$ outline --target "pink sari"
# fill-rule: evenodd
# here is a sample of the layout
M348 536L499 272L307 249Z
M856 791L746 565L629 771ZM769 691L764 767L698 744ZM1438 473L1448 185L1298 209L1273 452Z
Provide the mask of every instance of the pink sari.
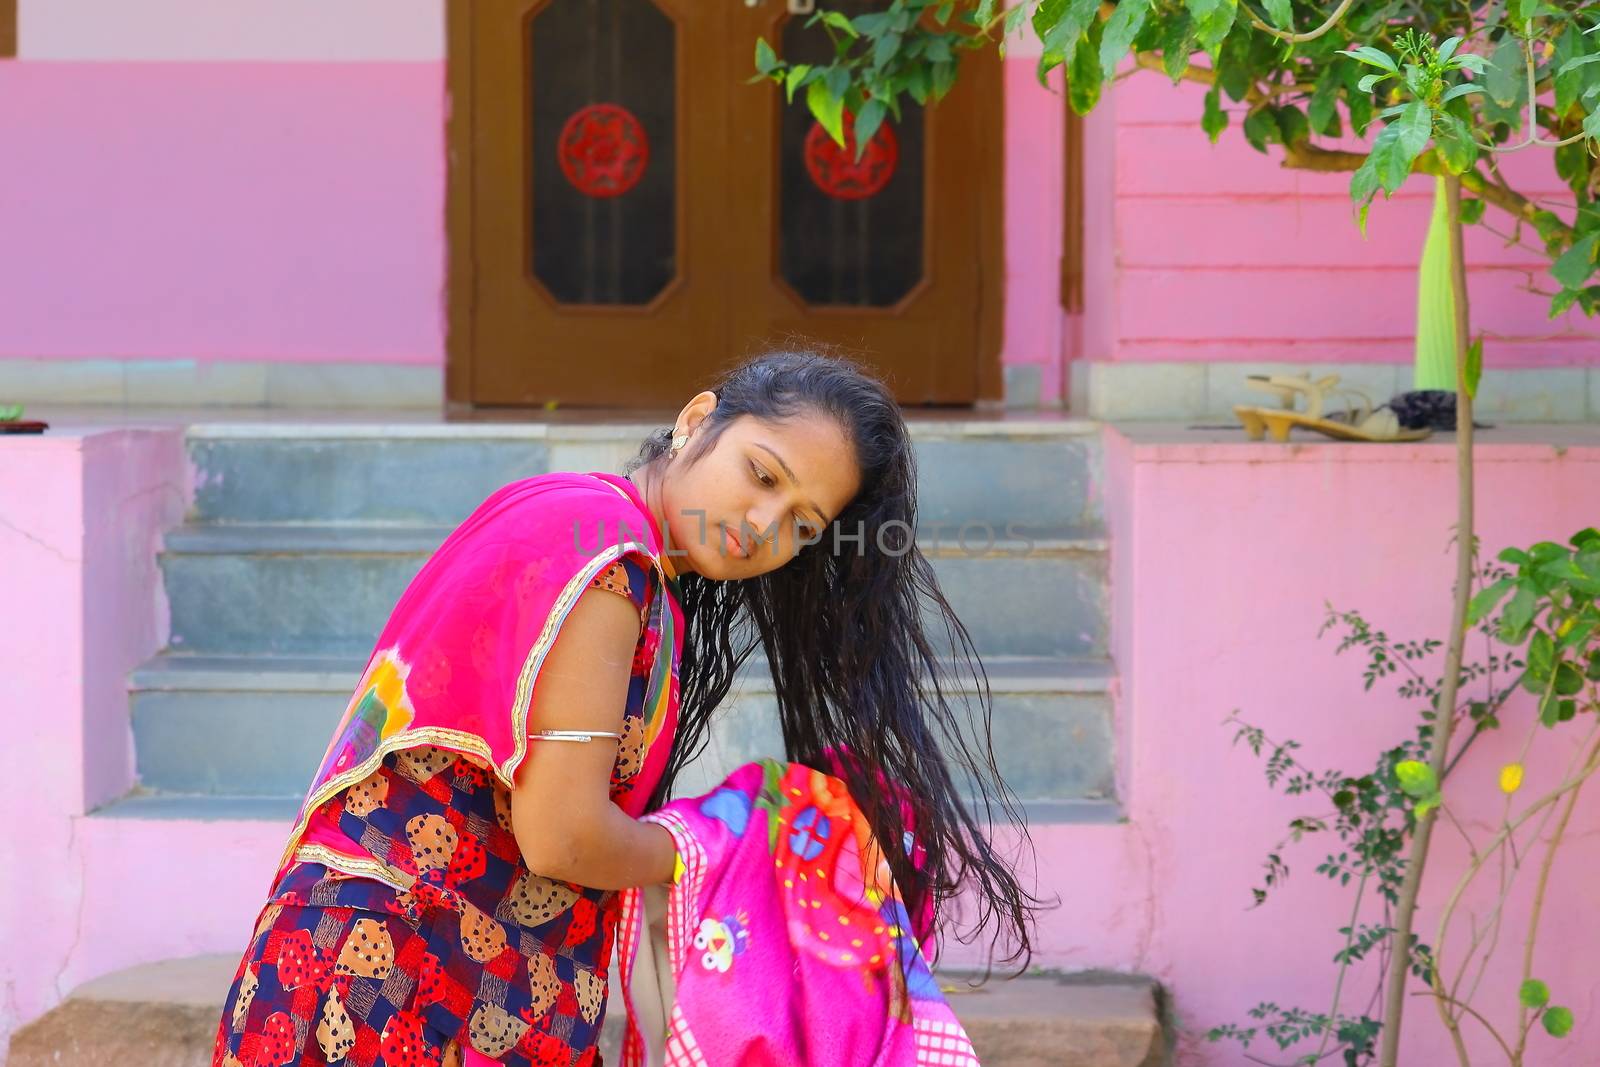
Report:
M389 752L427 744L479 758L509 790L527 749L527 712L536 678L560 626L593 577L624 554L631 554L666 582L660 534L632 483L616 474L556 472L516 482L497 491L443 543L402 595L381 635L309 789L280 862L280 870L296 857L393 884L394 874L337 831L306 832L311 813L333 795L371 775ZM629 806L639 815L664 770L676 725L683 619L675 597L664 595L660 642L655 648L644 704L644 762Z
M620 974L628 1011L623 1067L917 1067L976 1067L978 1059L929 968L923 948L931 932L931 915L910 918L862 813L839 779L797 764L765 760L743 766L705 797L678 800L645 817L669 829L686 868L677 886L626 890L618 939Z

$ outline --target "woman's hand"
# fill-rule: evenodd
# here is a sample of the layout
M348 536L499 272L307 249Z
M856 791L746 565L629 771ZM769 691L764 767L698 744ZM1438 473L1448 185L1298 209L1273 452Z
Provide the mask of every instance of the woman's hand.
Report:
M537 675L528 713L529 747L510 796L513 833L528 869L544 876L599 889L616 889L671 881L677 854L671 837L664 827L632 819L610 799L610 781L620 742L601 736L586 743L533 738L535 731L550 730L621 732L631 675L631 664L642 626L638 611L627 598L592 588L581 595L563 623Z

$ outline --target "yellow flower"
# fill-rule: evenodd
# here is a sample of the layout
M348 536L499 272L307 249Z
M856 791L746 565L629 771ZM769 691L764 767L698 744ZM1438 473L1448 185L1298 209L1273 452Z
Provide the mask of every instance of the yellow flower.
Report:
M1523 776L1523 766L1517 763L1512 763L1504 766L1500 773L1500 787L1505 794L1514 794L1520 787Z

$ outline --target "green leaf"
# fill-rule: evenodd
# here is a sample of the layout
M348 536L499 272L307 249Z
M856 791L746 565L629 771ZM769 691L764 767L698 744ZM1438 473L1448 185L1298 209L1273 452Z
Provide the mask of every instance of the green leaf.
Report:
M813 68L808 64L795 64L789 68L785 78L786 101L792 104L795 91Z
M1189 58L1192 53L1195 41L1193 21L1185 11L1169 20L1161 42L1163 69L1174 84L1180 82L1189 65Z
M1525 103L1526 85L1526 61L1521 41L1513 35L1507 35L1494 52L1486 77L1486 87L1489 97L1505 108L1516 108Z
M1567 70L1565 65L1574 58L1584 54L1586 45L1575 26L1569 25L1557 41L1551 62L1557 69L1554 79L1554 104L1557 115L1565 115L1578 100L1583 86L1583 74L1576 69Z
M1407 105L1398 120L1384 127L1374 142L1370 157L1381 185L1390 196L1398 190L1410 173L1414 161L1426 145L1431 134L1432 116L1426 105L1419 100Z
M1268 15L1268 21L1276 28L1287 31L1293 31L1292 4L1291 0L1264 0L1264 6Z
M1468 609L1467 625L1475 625L1487 616L1505 595L1516 584L1512 578L1501 578L1489 586L1485 587L1472 597Z
M1374 86L1393 75L1379 73L1373 73L1362 76L1358 83L1358 89L1363 92L1371 92Z
M1561 1038L1567 1036L1572 1030L1574 1023L1574 1017L1571 1010L1563 1006L1552 1006L1545 1011L1541 1017L1541 1021L1547 1031L1552 1037Z
M1488 62L1483 56L1473 53L1463 53L1456 56L1450 66L1454 69L1464 69L1480 76L1486 76Z
M843 131L843 96L830 93L826 80L818 79L808 84L806 102L812 115L840 148L845 147Z
M1480 336L1469 345L1467 353L1464 387L1469 397L1475 399L1481 379L1483 368L1483 338Z
M1352 175L1350 187L1352 201L1363 206L1360 221L1363 234L1365 230L1366 206L1374 196L1379 186L1378 170L1374 158L1370 155Z
M1269 142L1281 142L1281 134L1274 115L1271 109L1262 107L1252 111L1247 114L1243 124L1243 133L1248 143L1258 151L1265 153Z
M823 24L836 30L853 39L859 36L849 17L837 11L819 11Z
M1346 86L1345 99L1350 116L1353 133L1364 137L1373 116L1373 106L1370 95L1359 92L1351 86Z
M1307 107L1308 120L1313 130L1319 134L1327 136L1338 136L1337 126L1338 114L1336 105L1340 79L1340 71L1337 64L1345 61L1339 60L1334 64L1330 64L1321 72Z
M1528 671L1542 687L1551 674L1555 661L1555 644L1550 635L1542 630L1536 630L1529 643L1527 662Z
M859 160L884 120L887 109L882 99L874 97L865 102L855 121L854 132L856 143L856 159Z
M1462 174L1472 169L1478 158L1478 147L1467 124L1453 114L1439 114L1435 141L1440 157L1451 174Z
M1571 73L1584 66L1594 63L1600 62L1600 53L1591 54L1578 56L1567 61L1556 71L1558 75ZM1498 50L1496 55L1498 59Z
M1002 29L1002 37L1008 37L1014 34L1026 16L1028 9L1027 5L1019 3L1016 7L1008 11L1005 16Z
M1582 675L1572 663L1562 662L1556 667L1554 685L1554 692L1561 696L1573 696L1582 690L1584 681Z
M1339 50L1339 54L1348 56L1358 61L1381 69L1392 74L1398 74L1399 68L1395 61L1386 53L1372 46L1363 46L1353 50Z
M885 12L873 12L856 16L852 20L852 25L859 35L874 36L882 33L889 26L889 14Z
M1561 639L1560 644L1563 649L1575 648L1586 645L1591 635L1595 632L1596 624L1592 621L1587 621L1574 625ZM1563 664L1562 668L1558 669L1558 677L1568 666L1581 677L1581 673L1575 665Z
M1438 782L1436 774L1429 764L1416 760L1404 760L1396 764L1395 769L1396 778L1401 788L1406 794L1415 798L1424 798L1438 791Z
M1469 82L1463 82L1446 91L1442 96L1440 102L1442 104L1461 97L1475 93L1480 93L1485 91L1481 85Z
M1220 85L1214 83L1204 96L1204 107L1201 125L1210 140L1214 145L1229 123L1229 116L1220 106Z
M1042 44L1045 53L1053 53L1061 57L1063 61L1098 15L1098 0L1068 0L1065 4L1042 3L1034 13L1033 24Z
M1209 51L1221 43L1231 30L1237 15L1238 0L1185 0L1185 5L1194 20L1197 41L1201 47Z
M1594 270L1596 249L1600 244L1600 231L1595 231L1577 240L1551 267L1551 274L1568 289L1576 289L1583 285Z
M1143 26L1151 8L1152 0L1121 0L1105 26L1100 48L1099 65L1104 76L1110 77L1127 54Z
M1275 117L1283 143L1289 146L1298 145L1308 140L1310 136L1310 126L1306 115L1295 105L1284 105L1275 109Z
M1550 995L1548 987L1544 982L1536 979L1530 979L1523 982L1519 991L1519 1001L1522 1006L1534 1010L1542 1009L1548 1002Z
M758 72L765 75L770 73L778 66L779 61L774 51L764 38L757 37L755 48L755 64Z
M1441 65L1447 63L1454 54L1464 38L1455 35L1441 43L1437 50L1435 62Z
M1519 582L1515 593L1502 612L1500 620L1500 633L1502 640L1514 645L1521 643L1537 607L1537 595L1530 586Z
M1368 202L1380 186L1390 195L1405 181L1416 153L1407 154L1407 143L1414 143L1416 115L1412 108L1420 109L1425 119L1428 115L1426 106L1415 101L1399 121L1386 125L1375 139L1369 155L1352 177L1351 189L1352 199L1362 203ZM1412 130L1409 142L1405 139L1407 129Z
M1096 39L1096 34L1092 31L1079 38L1075 47L1068 73L1068 101L1074 112L1081 116L1092 110L1099 99L1104 81L1099 59L1100 47L1103 42Z
M890 32L877 38L873 46L872 65L875 70L881 70L893 59L900 49L902 41L901 34Z
M1552 728L1561 721L1563 699L1552 692L1541 696L1538 709L1541 724L1548 728Z

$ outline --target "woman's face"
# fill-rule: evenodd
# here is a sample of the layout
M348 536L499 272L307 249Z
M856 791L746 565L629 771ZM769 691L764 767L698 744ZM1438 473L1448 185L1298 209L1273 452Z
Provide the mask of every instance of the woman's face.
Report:
M716 406L715 393L703 392L686 407L675 424L677 433L689 432L689 440L677 457L668 460L661 486L661 508L671 544L677 551L671 563L678 572L692 571L714 580L747 579L775 570L794 557L807 542L815 542L854 497L860 484L855 453L837 422L826 416L802 416L789 421L769 421L741 415L726 427L708 451L703 451L701 420Z

